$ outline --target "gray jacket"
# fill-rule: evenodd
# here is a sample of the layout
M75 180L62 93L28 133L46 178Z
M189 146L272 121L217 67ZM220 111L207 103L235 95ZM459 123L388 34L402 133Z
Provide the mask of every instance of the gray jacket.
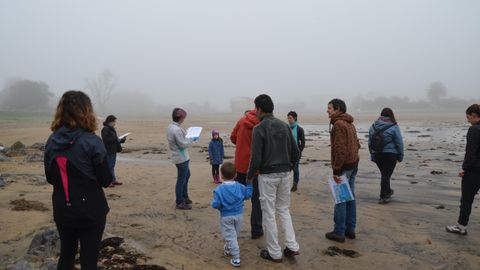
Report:
M167 139L169 144L169 148L171 153L171 161L175 164L179 164L188 161L189 159L188 147L192 144L193 140L185 137L187 132L182 128L181 128L179 124L173 121L167 128Z
M297 144L294 140L290 129L286 123L276 118L272 115L265 115L259 124L254 127L251 148L251 152L249 168L247 175L247 178L252 178L258 169L261 175L262 174L278 173L291 171L299 160L300 156L300 152Z

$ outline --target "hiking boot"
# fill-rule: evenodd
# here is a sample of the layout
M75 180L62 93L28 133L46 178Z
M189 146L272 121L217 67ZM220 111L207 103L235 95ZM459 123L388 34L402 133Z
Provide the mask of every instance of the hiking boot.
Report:
M340 242L342 243L345 242L345 236L342 236L337 234L333 231L331 232L329 232L325 234L325 237L330 240Z
M386 199L387 197L388 199L392 197L394 194L394 190L392 189L390 189L390 192L386 195Z
M192 208L192 206L188 204L184 203L181 203L176 205L176 209L183 210L191 210Z
M233 259L233 257L230 261L230 264L235 267L239 267L240 265L240 259Z
M380 198L378 202L380 204L388 204L390 201L390 199L388 198Z
M260 253L260 257L266 260L269 260L273 262L279 263L283 261L283 259L282 258L278 259L274 259L269 253L267 249L262 249Z
M293 183L293 185L291 189L291 192L293 192L297 191L297 183Z
M186 204L190 204L188 205L192 204L192 203L191 199L187 197L188 198L184 198L184 203Z
M452 233L463 235L467 235L467 231L466 227L458 224L450 226L446 226L446 231Z
M354 231L350 232L346 232L345 234L345 237L351 239L356 239L356 235Z
M300 254L299 251L293 251L287 247L286 246L283 252L284 256L288 258L293 258L293 257L298 255Z

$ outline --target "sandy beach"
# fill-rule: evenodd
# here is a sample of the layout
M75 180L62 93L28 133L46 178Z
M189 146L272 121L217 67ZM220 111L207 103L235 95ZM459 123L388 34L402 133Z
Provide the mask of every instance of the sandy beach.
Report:
M356 184L357 208L357 239L339 243L325 239L324 234L333 228L333 201L327 182L331 174L328 124L325 117L304 117L300 123L306 129L307 145L301 161L299 190L291 195L291 212L301 255L277 265L259 258L260 249L264 247L264 239L251 240L249 218L251 204L247 200L244 222L239 240L243 269L480 269L480 197L476 196L468 229L468 237L445 233L445 226L455 223L458 218L461 180L457 175L461 168L468 126L463 115L447 118L399 119L405 143L405 159L396 167L391 184L396 193L389 205L379 205L377 201L380 190L380 173L369 157L366 136L374 117L362 116L355 122L362 147L360 152L361 158ZM190 194L194 208L190 211L176 210L174 206L174 187L176 179L176 167L170 162L165 135L168 119L160 121L125 121L120 119L117 125L118 133L132 132L118 158L116 173L123 185L105 190L111 210L107 218L106 233L121 236L149 257L148 263L161 265L169 269L231 269L222 249L223 243L219 228L219 212L210 206L212 191L216 185L212 183L206 149L212 128L218 129L224 140L227 159L233 161L235 147L230 143L229 135L237 119L233 116L220 117L189 117L184 126L204 126L203 137L190 149L191 159ZM6 267L25 255L34 234L40 229L53 226L51 199L52 186L44 182L43 162L27 160L29 156L43 152L28 148L26 156L13 157L8 161L0 162L0 175L7 184L0 189L0 269ZM7 147L19 140L28 146L38 142L44 143L50 134L48 121L21 122L12 120L0 122L0 143ZM21 199L42 202L48 210L14 211L10 201ZM324 252L331 246L357 251L361 256L353 258L345 256L332 256Z

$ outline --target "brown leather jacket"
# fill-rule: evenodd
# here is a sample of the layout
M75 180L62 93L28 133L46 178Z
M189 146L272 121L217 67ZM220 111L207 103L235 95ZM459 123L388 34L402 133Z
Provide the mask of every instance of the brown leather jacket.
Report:
M360 146L356 132L355 126L352 124L354 120L352 116L346 113L342 113L331 117L331 128L330 132L331 148L331 162L334 175L340 175L342 171L355 168L358 164L359 160L359 155L358 153Z

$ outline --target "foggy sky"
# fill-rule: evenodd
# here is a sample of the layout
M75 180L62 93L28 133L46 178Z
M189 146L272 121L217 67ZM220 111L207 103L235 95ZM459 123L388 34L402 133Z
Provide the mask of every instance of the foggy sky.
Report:
M310 107L335 96L349 100L360 93L366 97L380 95L408 96L413 99L423 98L430 83L440 80L449 90L448 95L463 98L473 98L480 91L480 1L405 0L393 1L378 0L326 1L224 1L128 1L122 0L96 1L81 1L1 0L0 5L0 89L10 76L45 81L57 95L68 89L85 89L85 78L92 78L108 67L117 77L117 90L144 92L158 103L179 104L208 101L213 105L225 106L229 98L236 96L255 96L261 93L268 93L278 102L303 101Z

